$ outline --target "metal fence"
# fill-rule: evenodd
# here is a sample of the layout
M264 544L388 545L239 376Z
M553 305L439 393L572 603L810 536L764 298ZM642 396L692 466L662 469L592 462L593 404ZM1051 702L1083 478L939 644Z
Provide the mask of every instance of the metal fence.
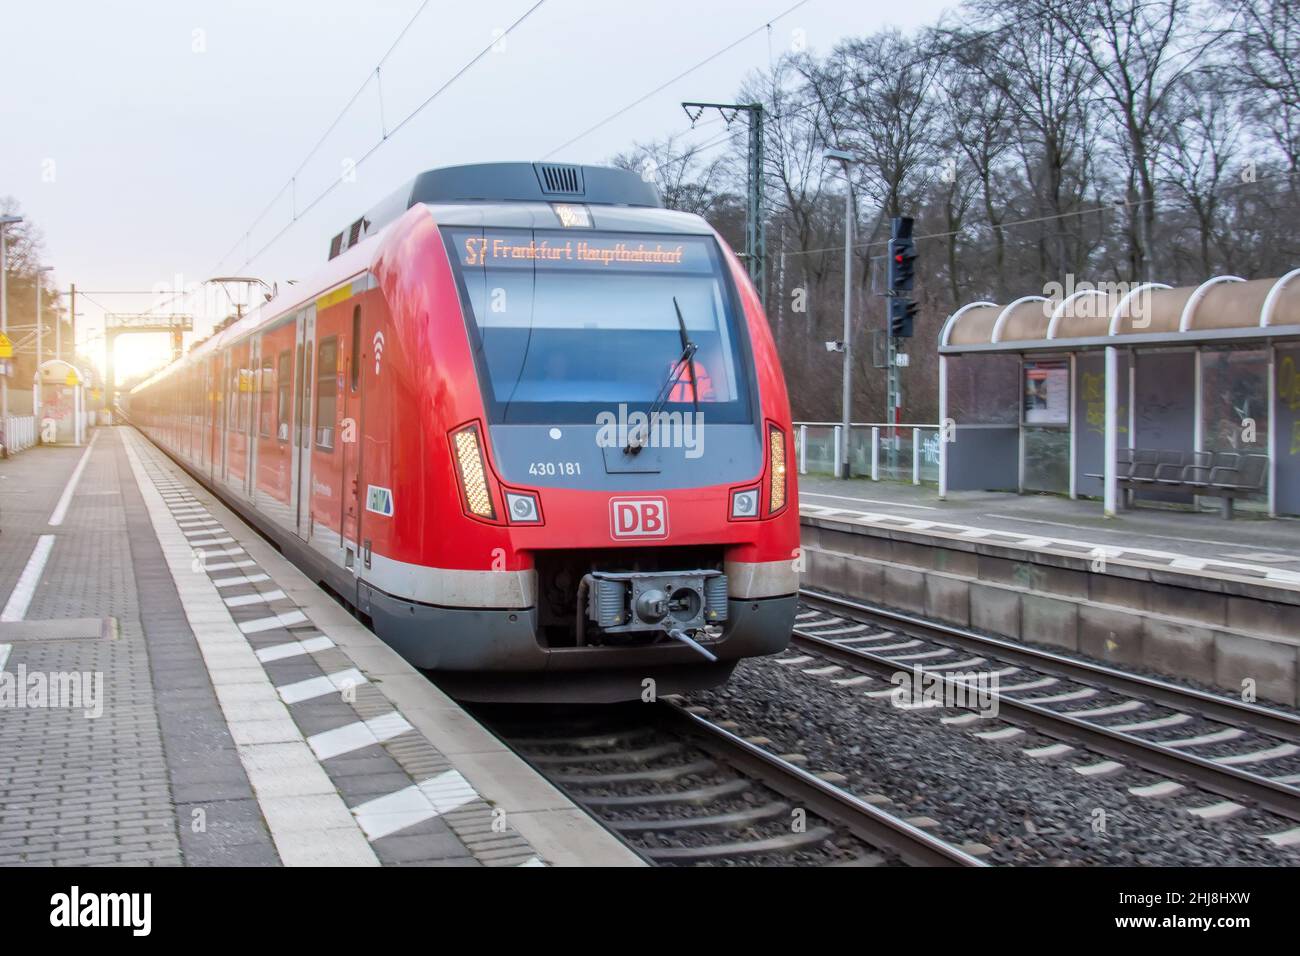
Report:
M8 416L3 419L3 437L0 438L8 454L15 454L35 445L37 437L36 421L33 416Z
M939 481L940 429L938 424L890 423L852 423L849 432L849 456L851 473L876 480L902 481L917 484ZM829 422L794 422L795 440L800 474L838 474L837 464L842 457L843 425Z

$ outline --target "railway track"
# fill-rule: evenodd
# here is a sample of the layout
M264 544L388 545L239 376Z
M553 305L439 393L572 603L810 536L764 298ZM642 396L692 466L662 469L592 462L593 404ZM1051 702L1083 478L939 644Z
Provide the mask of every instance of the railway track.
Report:
M919 673L930 683L955 696L977 685L992 693L1000 720L1029 727L1044 735L1160 774L1170 779L1132 791L1138 796L1167 796L1189 785L1229 798L1212 809L1215 816L1230 816L1246 802L1295 822L1300 817L1300 718L1293 714L979 634L969 630L811 590L801 591L802 606L792 640L794 648L818 655L838 665L892 681L900 671ZM970 713L955 720L973 722L981 718Z
M654 865L912 865L985 866L977 858L804 769L791 759L769 752L759 742L742 738L669 699L654 703L586 709L586 713L532 721L518 708L480 708L475 714L528 762Z

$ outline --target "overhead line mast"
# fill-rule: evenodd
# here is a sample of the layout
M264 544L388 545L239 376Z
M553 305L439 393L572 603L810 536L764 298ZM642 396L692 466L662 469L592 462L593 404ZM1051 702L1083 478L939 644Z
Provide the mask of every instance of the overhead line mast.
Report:
M747 154L747 190L745 258L749 274L765 307L767 295L766 270L766 240L764 216L764 198L763 181L764 109L761 103L741 104L730 104L695 102L683 102L682 106L693 126L707 109L717 109L728 126L741 112L748 113L749 138Z

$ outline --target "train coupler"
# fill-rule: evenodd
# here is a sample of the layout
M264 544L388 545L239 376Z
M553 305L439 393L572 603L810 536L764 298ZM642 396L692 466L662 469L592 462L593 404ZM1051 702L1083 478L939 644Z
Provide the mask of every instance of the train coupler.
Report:
M583 588L586 593L585 616L609 634L641 631L687 632L727 621L727 576L718 570L700 569L668 572L592 572L584 577Z

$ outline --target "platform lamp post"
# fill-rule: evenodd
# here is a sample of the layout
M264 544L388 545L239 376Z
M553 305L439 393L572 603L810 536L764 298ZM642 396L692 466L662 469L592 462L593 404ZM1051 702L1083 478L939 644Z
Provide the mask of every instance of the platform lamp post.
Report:
M846 479L851 477L851 376L852 372L851 313L853 217L853 201L851 184L850 167L858 159L852 154L845 150L827 149L823 157L828 161L839 161L843 166L845 181L845 240L843 336L842 347L843 359L842 382L842 438L839 451L841 459L836 462L835 472L838 477Z
M0 219L0 334L7 336L8 329L7 296L7 251L6 226L22 222L23 216L3 215ZM7 427L8 413L8 375L0 376L0 427ZM4 440L9 441L6 434Z
M40 371L43 355L43 318L42 313L43 287L42 280L45 275L53 271L53 266L44 266L36 268L36 367L37 387L36 398L33 409L35 427L39 433L41 417L41 402Z

